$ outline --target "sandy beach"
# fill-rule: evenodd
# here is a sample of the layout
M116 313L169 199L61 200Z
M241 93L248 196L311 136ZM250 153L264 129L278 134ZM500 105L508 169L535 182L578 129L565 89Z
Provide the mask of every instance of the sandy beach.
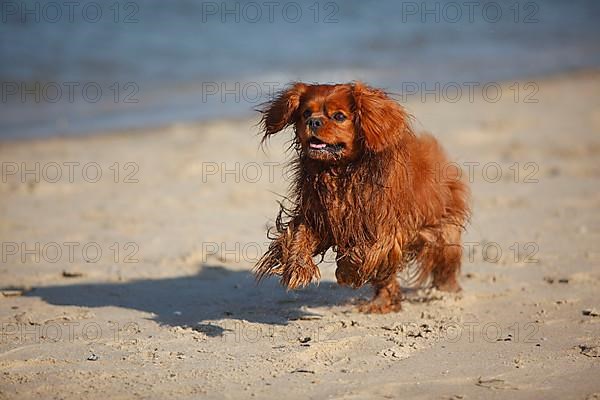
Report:
M461 279L463 293L451 295L426 289L408 290L400 314L368 315L356 312L356 303L370 295L369 287L356 291L337 286L330 256L321 265L321 285L288 293L273 279L256 286L251 268L267 246L266 229L272 223L288 184L285 147L292 133L278 135L263 152L259 146L257 119L170 125L162 128L79 137L0 142L2 177L0 185L0 240L2 247L0 275L0 399L191 398L479 399L600 399L600 71L590 70L502 83L502 95L492 100L476 91L473 100L465 94L455 103L409 96L403 104L415 117L415 128L436 135L471 183L474 216L467 230Z

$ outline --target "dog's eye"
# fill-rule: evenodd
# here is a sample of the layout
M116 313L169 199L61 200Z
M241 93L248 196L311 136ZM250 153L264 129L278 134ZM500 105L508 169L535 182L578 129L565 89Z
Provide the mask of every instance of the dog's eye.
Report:
M336 112L333 116L333 117L336 121L341 122L345 120L346 120L346 116L342 113L340 112Z
M308 118L311 114L312 113L310 109L306 109L303 113L303 117L306 118Z

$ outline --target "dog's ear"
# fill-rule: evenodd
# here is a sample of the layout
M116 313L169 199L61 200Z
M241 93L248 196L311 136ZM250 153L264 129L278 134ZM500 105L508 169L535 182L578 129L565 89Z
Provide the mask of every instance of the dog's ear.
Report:
M352 86L352 91L355 104L355 126L359 129L367 148L372 151L379 152L383 150L387 147L400 141L404 136L412 134L408 119L408 115L400 105L392 99L382 90L369 87L361 82L354 82Z
M263 142L270 136L282 130L291 124L296 120L301 95L305 92L308 86L303 83L298 82L292 84L287 88L278 93L273 100L265 104L263 108L259 110L262 114L261 125L264 135L262 140Z

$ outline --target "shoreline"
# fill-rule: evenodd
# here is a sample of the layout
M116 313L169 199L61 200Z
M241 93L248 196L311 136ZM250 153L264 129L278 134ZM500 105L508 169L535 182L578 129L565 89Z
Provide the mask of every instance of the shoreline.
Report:
M0 137L0 144L27 141L61 139L82 138L98 136L146 133L170 129L182 125L187 127L214 123L248 121L253 120L252 116L257 114L251 110L260 103L253 104L248 103L247 110L243 111L240 107L237 112L232 115L225 117L208 117L189 120L190 119L180 120L169 118L171 121L157 124L143 123L139 117L138 119L142 123L137 126L108 129L97 129L88 131L81 133L65 133L57 132L53 134L33 135L21 138L17 137L8 137L4 138ZM551 72L540 74L535 74L515 79L507 79L503 80L480 82L487 84L491 83L498 84L503 87L507 87L511 84L526 82L540 82L577 77L594 76L600 72L600 67L587 67L583 68L576 67L555 72ZM401 104L406 105L401 100L403 95L392 90L393 95ZM406 88L413 90L412 82L404 82L410 85ZM444 84L452 85L456 82L449 81ZM470 90L467 85L463 90ZM414 94L408 94L408 96L414 96ZM285 86L283 83L280 88Z

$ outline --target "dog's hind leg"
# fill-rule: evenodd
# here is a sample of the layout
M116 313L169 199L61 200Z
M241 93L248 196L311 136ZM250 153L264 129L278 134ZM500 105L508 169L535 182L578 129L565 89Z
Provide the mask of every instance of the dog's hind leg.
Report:
M425 281L431 275L433 287L443 291L452 292L460 292L461 288L458 282L458 276L461 266L462 249L461 244L461 237L462 227L451 223L444 223L440 228L433 230L428 230L424 236L429 237L424 242L423 246L417 257L420 268L421 281Z

